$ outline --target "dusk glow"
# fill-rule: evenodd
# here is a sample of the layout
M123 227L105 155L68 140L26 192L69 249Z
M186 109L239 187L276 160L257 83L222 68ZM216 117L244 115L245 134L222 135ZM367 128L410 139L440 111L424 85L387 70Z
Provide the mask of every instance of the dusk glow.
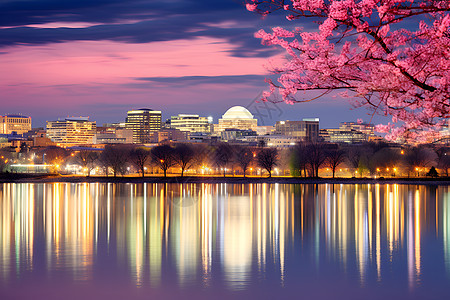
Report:
M64 16L52 9L45 10L46 5L54 5L53 1L41 1L41 10L22 10L21 2L7 1L1 4L0 33L0 64L4 71L0 75L0 97L2 104L1 113L22 113L33 117L33 127L44 127L46 121L70 115L88 115L100 125L104 123L124 121L127 110L142 107L148 107L163 111L163 120L179 113L200 113L217 119L230 107L237 104L251 105L268 86L263 80L270 76L268 68L284 57L280 50L265 47L253 36L258 29L276 25L281 21L270 18L264 19L247 11L239 1L228 0L223 3L204 1L185 1L154 4L128 0L126 9L120 4L111 5L101 2L96 5L91 1L92 6L67 2L67 11L73 14ZM355 120L358 116L370 122L371 117L363 110L354 111L345 99L338 102L336 98L327 98L334 100L294 106L279 103L284 119L300 119L306 117L320 117L323 125L333 127L343 120ZM111 9L111 17L96 12ZM341 113L339 118L333 113L337 110ZM383 120L376 116L373 121Z

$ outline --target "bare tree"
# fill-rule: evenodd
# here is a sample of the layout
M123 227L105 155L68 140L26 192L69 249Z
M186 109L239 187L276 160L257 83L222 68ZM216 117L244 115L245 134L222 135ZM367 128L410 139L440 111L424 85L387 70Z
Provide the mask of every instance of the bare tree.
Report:
M130 154L130 159L133 164L139 171L142 175L142 177L145 177L145 167L148 163L151 157L151 152L147 149L143 147L137 147L132 150Z
M372 153L372 148L364 145L354 145L347 148L346 151L347 161L351 169L357 174L357 170L362 178L364 171L369 170L369 158Z
M184 171L192 167L195 161L195 159L194 161L195 155L194 150L192 146L187 144L177 144L175 148L174 157L176 163L181 169L181 177L183 177L184 173Z
M303 171L304 177L308 176L307 175L307 156L306 145L304 144L297 144L293 150L291 156L291 163L293 167L294 170L298 170L299 171L299 175L301 176Z
M235 155L235 160L241 168L243 171L243 175L245 179L247 169L248 169L250 164L253 160L255 156L255 155L252 150L248 147L242 146L240 146L236 148Z
M226 174L226 168L232 159L233 155L233 153L232 149L230 145L225 143L220 143L216 148L214 154L214 161L218 168L223 170L223 175L225 178Z
M197 168L202 166L207 165L211 166L214 165L214 154L213 150L214 149L209 146L202 144L192 144L191 146L194 152L194 156L192 164L191 168L192 167L197 167Z
M258 152L257 157L258 165L260 166L268 172L269 176L270 177L271 177L271 173L273 168L277 165L278 155L278 150L275 148L263 148Z
M153 148L152 148L151 152L152 156L152 160L164 173L164 177L168 176L167 175L167 171L168 169L176 164L175 157L175 153L174 148L173 148L169 145L160 145L162 146L157 146Z
M324 144L320 143L311 143L306 146L306 153L307 161L311 174L312 177L318 177L318 173L321 166L325 163L326 157L325 147Z
M124 175L126 172L126 165L129 159L130 150L128 146L118 145L107 145L103 151L101 155L101 160L106 167L106 172L108 172L108 168L112 169L115 178L118 174Z
M95 163L99 157L99 153L97 151L87 150L81 150L77 153L76 158L77 161L82 167L84 171L85 169L87 173L87 177L89 177L91 172L95 167Z
M419 176L421 169L429 167L437 158L436 154L431 148L420 146L422 147L413 147L407 150L405 156L405 162L408 169L408 175L411 170L412 172L417 171L417 176Z
M326 156L325 165L329 167L332 171L332 178L335 178L336 169L343 163L345 162L346 158L345 153L343 150L339 149L335 148L337 149L329 149L326 154Z
M68 151L66 149L54 146L49 146L51 147L47 147L44 151L43 157L43 161L44 163L53 165L53 170L56 172L60 166L64 163L65 159L70 155Z
M450 164L450 153L448 148L446 147L442 147L438 149L437 148L436 152L438 159L438 168L442 170L448 178L449 174Z
M6 151L2 150L0 150L0 173L6 172L8 168L8 165L11 161L11 157L12 158L11 152Z
M368 166L369 169L372 174L376 173L385 172L388 174L392 173L395 174L395 168L399 166L402 162L400 151L400 149L396 148L390 148L386 147L382 148L370 156Z

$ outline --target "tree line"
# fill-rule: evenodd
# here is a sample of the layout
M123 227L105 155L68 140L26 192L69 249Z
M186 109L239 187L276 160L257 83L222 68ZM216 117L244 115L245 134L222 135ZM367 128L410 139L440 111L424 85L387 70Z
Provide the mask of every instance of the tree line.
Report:
M79 163L86 172L88 176L94 168L100 166L107 176L110 170L113 176L121 175L125 175L131 166L144 177L146 172L147 167L155 167L161 170L165 178L170 168L179 168L179 176L183 177L187 170L196 168L198 169L209 165L211 169L217 168L224 177L236 166L240 167L243 177L247 175L251 165L256 165L265 170L270 178L273 168L277 165L278 159L278 150L274 148L263 148L240 146L232 146L226 143L220 143L214 147L198 144L179 143L174 145L165 144L150 148L137 146L117 145L107 145L103 151L82 150L78 152L74 159Z
M438 169L441 175L448 176L448 171L450 167L450 159L449 148L444 146L432 146L426 145L411 147L404 147L394 146L384 143L369 143L357 145L343 145L323 143L300 143L291 148L280 150L262 145L255 147L222 143L212 145L186 143L164 144L150 148L136 145L107 145L104 149L72 151L57 147L49 147L35 152L34 156L39 158L40 162L52 165L56 171L57 167L65 165L79 165L88 177L97 167L102 174L115 176L133 173L138 173L144 177L148 170L159 169L166 177L169 172L184 176L187 170L212 174L220 174L224 176L237 174L245 176L256 173L257 168L260 175L272 176L275 170L281 170L282 175L309 177L319 177L319 171L324 175L324 169L328 170L326 174L333 177L340 176L345 173L338 171L344 169L354 177L375 176L419 176L426 175L431 167ZM6 170L8 158L11 163L14 159L6 152L2 152L2 159L0 163L0 170Z

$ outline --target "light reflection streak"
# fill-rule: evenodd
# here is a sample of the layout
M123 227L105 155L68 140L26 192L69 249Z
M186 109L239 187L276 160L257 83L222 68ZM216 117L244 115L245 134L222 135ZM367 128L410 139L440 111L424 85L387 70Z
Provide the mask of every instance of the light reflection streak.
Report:
M422 187L410 192L407 186L391 185L304 185L298 186L275 184L235 185L227 184L123 184L82 183L74 184L55 183L51 184L2 184L0 191L0 280L6 283L17 272L34 268L37 241L44 246L44 262L48 270L63 269L70 270L75 280L91 280L97 255L114 255L127 266L132 281L138 286L149 284L154 287L161 286L167 261L173 262L179 286L187 286L199 276L205 286L212 286L214 271L219 269L231 290L244 289L256 271L262 278L270 265L275 265L279 273L280 284L284 286L289 269L289 249L296 249L294 239L300 236L299 243L304 243L306 237L312 238L312 252L317 270L321 270L321 260L334 261L346 274L355 271L361 284L366 284L372 267L379 281L383 280L383 270L387 270L405 247L408 284L412 288L418 284L422 276L422 247L423 231L429 222L443 240L443 251L446 268L450 274L450 201L447 187L441 187L434 201L425 201L426 189ZM426 208L432 202L436 209ZM106 241L106 249L100 247Z
M415 243L414 247L415 251L414 255L415 263L415 270L417 281L420 277L421 269L421 248L420 244L421 240L420 235L421 228L420 211L421 207L420 206L420 197L419 190L416 190L415 196L414 215L414 239Z
M444 257L447 273L449 276L450 274L450 194L448 191L448 187L447 187L444 198L442 202L442 215L440 219L442 220L442 229L444 252ZM440 193L443 194L445 193Z

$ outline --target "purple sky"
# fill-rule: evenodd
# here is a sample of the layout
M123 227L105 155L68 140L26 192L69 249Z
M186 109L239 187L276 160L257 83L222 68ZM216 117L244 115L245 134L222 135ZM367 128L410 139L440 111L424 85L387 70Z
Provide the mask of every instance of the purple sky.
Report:
M264 46L252 35L261 28L268 29L274 26L299 26L299 22L290 24L280 14L263 18L246 10L241 0L206 1L202 0L177 0L155 1L130 0L126 1L112 0L0 0L0 99L1 105L0 114L21 113L33 117L33 127L45 126L45 121L67 116L88 116L100 125L106 122L124 121L127 110L145 107L163 111L163 119L179 113L194 113L214 117L214 123L230 107L236 105L247 106L260 120L259 125L272 125L278 120L297 120L310 117L319 117L322 128L338 126L339 121L350 121L359 118L369 122L368 112L362 108L354 110L346 100L331 97L306 104L287 105L283 103L265 106L251 102L268 86L263 80L270 75L265 67L271 60L280 61L284 56L281 50ZM300 24L305 28L314 28L315 24ZM380 116L372 121L380 123Z

